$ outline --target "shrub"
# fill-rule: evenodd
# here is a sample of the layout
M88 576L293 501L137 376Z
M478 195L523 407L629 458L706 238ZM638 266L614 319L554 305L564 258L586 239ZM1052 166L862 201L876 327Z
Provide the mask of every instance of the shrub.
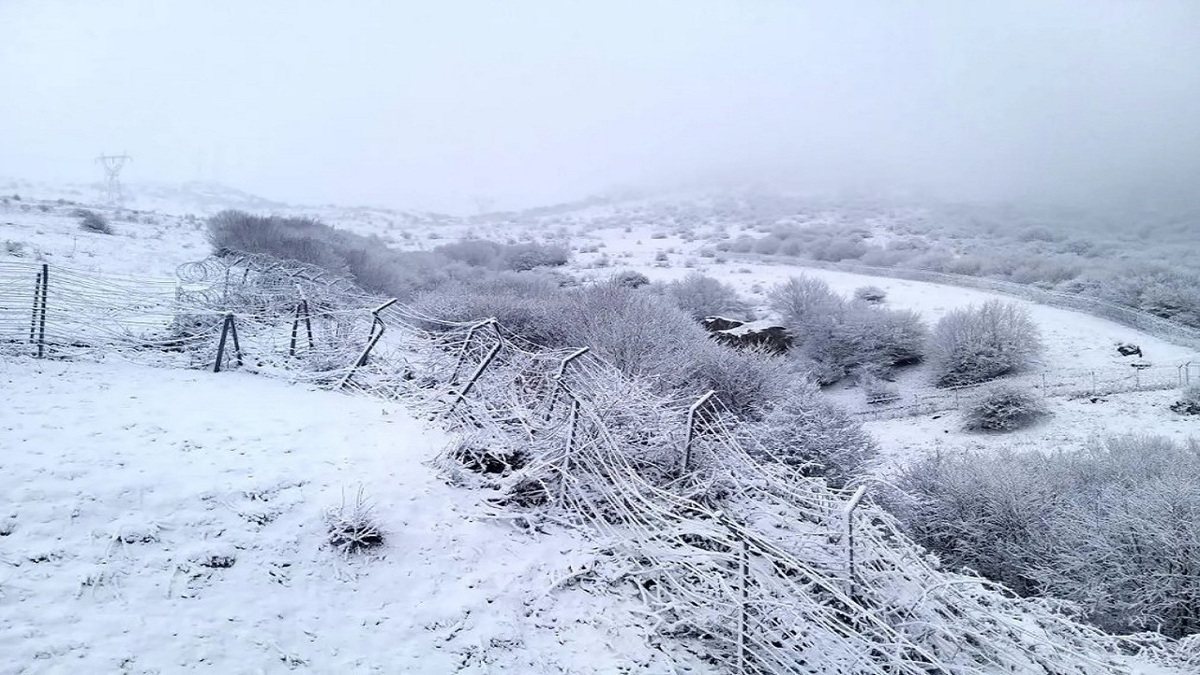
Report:
M927 330L919 315L910 311L891 311L863 302L848 303L830 290L823 281L803 276L793 278L772 290L767 298L771 308L782 316L785 325L796 340L794 351L809 363L811 374L823 385L835 383L851 373L865 368L880 371L919 362L926 356Z
M1042 347L1038 330L1026 309L1014 303L992 300L981 305L953 311L945 315L935 327L931 342L931 354L937 386L956 386L987 381L1018 370L1028 365L1041 351Z
M697 346L683 375L682 386L690 388L695 395L712 389L724 406L743 420L758 420L783 397L792 378L784 361L765 352L753 350L735 350L710 341Z
M824 477L832 486L841 487L863 472L878 453L875 443L862 427L843 410L830 403L813 384L806 382L792 387L777 406L759 423L750 428L762 440L765 459L777 461L796 467L803 475Z
M514 271L526 271L541 267L553 267L565 265L570 259L570 252L568 248L560 245L542 244L530 242L526 243L511 245L502 250L499 263L502 269Z
M669 283L665 289L669 297L673 299L676 305L694 319L698 321L710 316L718 315L748 318L749 307L738 295L737 291L731 286L697 272L692 272L683 279Z
M639 291L610 282L573 290L565 295L561 323L570 346L587 346L627 375L646 377L665 387L673 387L692 357L693 351L708 339L703 329L664 297Z
M615 275L611 278L611 282L621 286L635 289L650 284L650 280L645 274L631 270L626 270Z
M482 282L455 281L417 295L412 304L417 313L430 318L419 322L425 330L444 330L448 326L442 321L457 322L472 322L495 317L504 328L542 346L553 348L568 345L568 335L563 323L563 295L555 283L537 275L508 273L491 277Z
M1044 399L1034 391L1011 385L997 385L990 388L969 404L964 413L964 428L970 431L984 431L1007 432L1027 427L1050 414Z
M915 464L900 477L898 485L912 497L890 504L912 535L954 568L968 567L1024 595L1049 595L1076 603L1089 619L1111 632L1155 629L1176 638L1200 629L1200 443L1179 444L1160 437L1113 437L1081 453L973 455L938 455Z
M886 292L875 286L866 286L858 288L854 292L854 297L859 300L872 303L882 303L886 298Z
M108 235L115 234L107 219L101 214L88 210L83 210L78 214L80 219L79 226L81 230L91 232Z
M1182 391L1180 399L1171 405L1170 409L1177 413L1187 415L1200 415L1200 385L1191 385Z
M802 334L806 325L841 312L845 303L843 299L834 293L824 281L804 274L792 278L772 289L768 295L768 304L771 309L778 313L786 325L797 329L796 334Z

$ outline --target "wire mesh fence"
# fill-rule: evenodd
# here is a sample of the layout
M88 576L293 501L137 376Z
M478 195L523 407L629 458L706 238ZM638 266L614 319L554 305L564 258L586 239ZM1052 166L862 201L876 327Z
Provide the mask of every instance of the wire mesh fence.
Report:
M979 578L947 572L905 536L890 515L863 497L804 477L772 458L767 444L747 432L716 398L680 398L628 377L590 351L542 349L490 319L471 323L447 322L371 295L317 269L242 255L182 267L178 279L153 281L77 272L31 263L0 263L0 350L54 358L119 355L158 365L219 368L218 344L234 322L244 370L407 402L459 430L462 438L436 461L450 479L486 488L485 513L528 526L557 523L581 530L596 546L595 564L584 576L555 583L589 583L593 591L640 599L655 630L693 646L730 673L1126 673L1129 653L1179 666L1189 657L1176 644L1156 636L1113 637L1080 623L1051 602L1019 599Z

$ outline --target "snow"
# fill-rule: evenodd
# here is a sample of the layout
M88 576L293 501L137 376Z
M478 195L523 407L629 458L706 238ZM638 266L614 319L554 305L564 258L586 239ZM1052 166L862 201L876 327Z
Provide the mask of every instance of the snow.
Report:
M0 409L0 447L6 448L0 480L0 566L0 673L107 672L405 672L409 673L560 672L672 671L631 604L565 584L552 591L551 583L589 565L590 547L573 532L531 532L477 515L478 494L446 485L426 462L450 439L446 433L393 403L326 392L244 374L157 370L111 360L98 364L17 359L0 365L6 406ZM341 556L326 545L325 512L353 499L361 486L387 539L381 548L362 555Z

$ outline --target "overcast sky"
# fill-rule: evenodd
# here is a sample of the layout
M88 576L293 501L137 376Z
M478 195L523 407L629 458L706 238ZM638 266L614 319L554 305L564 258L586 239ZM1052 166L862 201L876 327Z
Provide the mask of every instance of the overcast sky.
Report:
M1160 185L1195 187L1200 175L1200 2L803 2L799 0L547 1L85 0L0 0L0 175L36 179L95 180L97 153L126 151L134 157L128 180L217 180L270 197L305 203L336 202L463 210L478 196L494 198L499 206L538 205L621 187L755 181L788 182L797 186L924 189L970 198L1110 195Z

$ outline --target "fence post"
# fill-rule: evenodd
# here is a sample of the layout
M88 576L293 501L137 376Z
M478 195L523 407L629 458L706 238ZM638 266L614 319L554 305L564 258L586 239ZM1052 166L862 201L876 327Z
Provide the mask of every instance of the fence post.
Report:
M1098 391L1096 372L1093 370L1091 371L1092 387L1092 395L1097 395Z
M852 598L856 595L854 533L854 514L861 502L867 490L867 486L863 485L856 490L847 504L843 511L844 540L846 547L847 579L847 595Z
M563 386L562 381L568 364L590 351L590 348L584 347L574 352L563 359L560 363L557 371L554 377L555 383L550 398L550 403L546 415L546 419L549 420L554 410L559 393Z
M736 656L737 662L737 674L745 675L747 663L747 651L746 642L748 626L749 584L749 543L747 539L741 536L725 513L721 512L718 517L733 539L739 543L737 560L738 564L738 587L739 591Z
M227 313L224 319L221 336L219 340L217 354L214 366L213 372L218 374L221 370L221 366L223 361L228 336L232 338L235 354L236 362L238 366L243 365L243 361L234 315L233 313Z
M493 317L470 326L463 344L460 350L456 363L455 368L449 381L452 384L456 382L464 363L467 351L475 334L478 329L495 321Z
M42 273L40 269L36 274L35 287L33 297L29 343L33 345L36 341L37 329L37 323L41 298L42 280Z
M491 320L490 322L496 334L496 343L473 373L467 382L451 404L446 413L452 412L457 405L461 402L470 391L501 350L504 344L504 340L499 330L498 322Z
M48 286L49 268L47 263L43 263L41 275L41 295L40 312L37 345L38 343L37 358L44 358L46 319L47 315L48 293Z
M367 342L359 357L339 383L336 388L340 389L345 387L356 372L358 368L366 364L370 353L381 338L387 326L379 316L380 312L397 302L397 298L392 298L371 311L372 322Z
M695 431L695 417L698 409L710 400L715 394L715 390L710 390L696 401L689 408L687 420L687 432L684 450L683 461L680 476L685 475L689 470Z

